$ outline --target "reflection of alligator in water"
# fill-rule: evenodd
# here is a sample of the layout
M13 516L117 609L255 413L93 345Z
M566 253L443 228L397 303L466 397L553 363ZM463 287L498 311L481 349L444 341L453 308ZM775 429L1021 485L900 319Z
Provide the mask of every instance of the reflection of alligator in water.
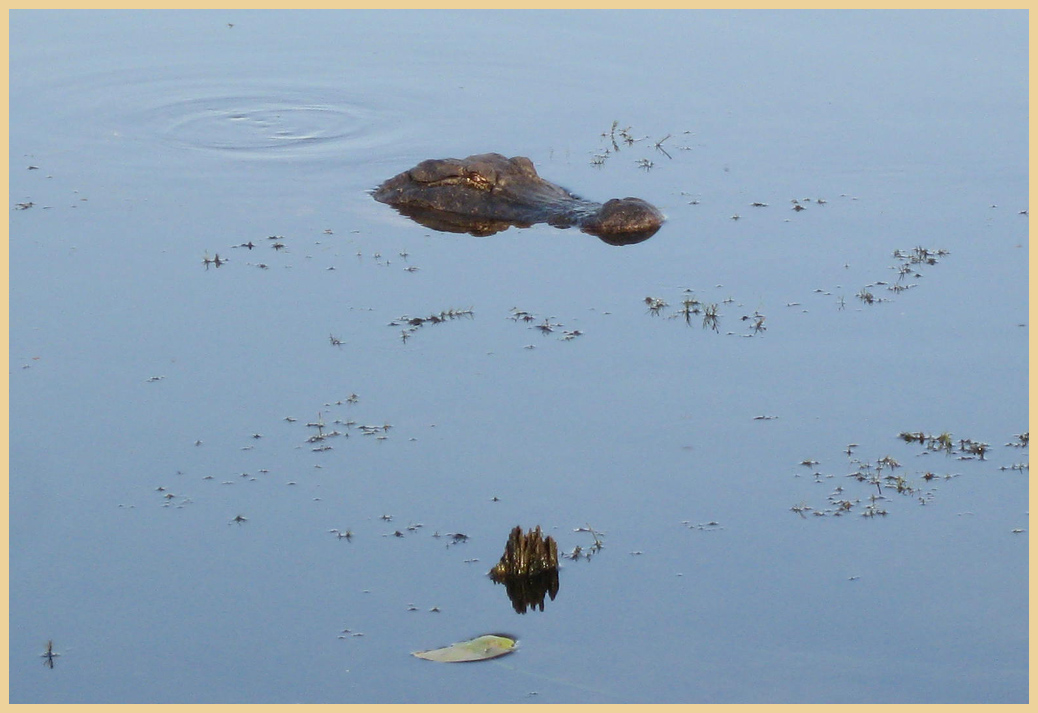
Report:
M537 173L530 159L523 157L507 158L495 152L461 159L430 159L386 181L373 191L373 197L426 226L440 231L468 233L479 236L490 235L513 226L524 227L543 222L559 228L576 227L609 243L619 245L641 242L655 234L664 221L662 213L646 201L636 198L612 199L603 204L581 199L559 186L544 180Z

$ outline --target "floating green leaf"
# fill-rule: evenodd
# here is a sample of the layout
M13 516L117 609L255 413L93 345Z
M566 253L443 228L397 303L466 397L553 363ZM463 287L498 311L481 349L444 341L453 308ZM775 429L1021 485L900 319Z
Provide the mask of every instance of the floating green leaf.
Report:
M503 635L485 635L467 641L459 642L443 648L425 651L413 652L415 657L438 662L466 662L486 660L512 653L517 647L517 640Z

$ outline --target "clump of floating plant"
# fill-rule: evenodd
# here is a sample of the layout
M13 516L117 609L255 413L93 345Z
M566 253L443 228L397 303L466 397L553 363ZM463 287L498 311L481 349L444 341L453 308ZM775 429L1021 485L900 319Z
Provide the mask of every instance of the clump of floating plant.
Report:
M396 320L390 322L388 326L405 326L401 333L401 339L405 343L413 333L426 324L438 324L449 321L465 318L473 319L474 313L472 309L456 309L452 308L424 317L412 317L405 315Z
M699 298L692 289L686 288L677 304L672 305L661 297L647 296L644 300L648 314L655 317L665 315L669 319L680 319L688 326L700 325L704 329L708 329L716 333L720 333L721 305L729 305L735 302L730 296L718 301L709 301ZM727 331L727 335L754 336L762 333L767 330L765 324L766 317L758 309L751 314L743 314L738 319L747 327L741 332ZM668 315L667 307L672 307Z
M933 250L918 246L908 251L895 250L893 256L902 261L904 265L913 266L925 264L928 265L933 265L937 264L939 258L949 255L949 251L941 249Z
M1020 449L1027 448L1029 444L1029 432L1025 432L1021 434L1014 435L1012 440L1003 445L1008 448L1015 448ZM1029 463L1024 462L1007 465L1002 465L999 469L1003 471L1011 470L1016 471L1029 471Z
M39 655L43 660L44 665L51 669L55 668L55 659L61 656L61 654L54 651L53 646L53 640L48 640L45 652Z
M889 268L897 274L896 280L892 283L885 281L877 281L862 288L855 296L863 303L869 305L889 301L873 292L873 288L882 287L896 295L916 286L916 283L909 282L910 279L917 279L921 277L920 268L925 265L936 265L940 259L950 254L947 250L940 249L934 250L918 246L909 250L895 249L892 256L899 262Z
M369 424L361 423L344 409L351 409L361 401L356 393L350 393L348 396L324 403L323 408L317 412L316 418L305 423L308 433L305 442L313 452L328 452L333 450L333 441L351 438L351 434L367 437L379 442L387 440L393 425L385 421L379 424ZM289 416L284 419L287 423L296 423L296 418Z
M510 312L509 318L516 322L523 322L529 325L529 328L537 330L546 336L552 334L561 333L560 340L565 341L570 341L584 334L579 330L563 330L563 323L553 322L554 317L547 317L542 320L532 313L525 310L521 310L517 308L513 308Z
M722 530L725 528L718 522L713 520L703 523L693 523L688 520L684 520L681 524L691 530L712 532Z
M269 247L275 252L279 253L283 251L287 252L287 243L285 237L281 235L269 235L267 238ZM233 249L246 249L251 253L254 249L259 249L262 243L254 243L251 239L246 242L230 246ZM248 262L245 264L265 270L270 269L270 265L264 262ZM221 259L217 253L215 260L211 261L217 268L223 263L229 262L227 259ZM209 261L203 260L204 263L208 269Z
M543 535L540 526L525 533L519 525L510 532L501 560L487 574L496 583L505 585L507 593L517 613L524 613L530 608L543 610L545 594L554 600L559 589L557 544L552 537Z
M505 551L500 560L489 573L490 577L496 580L502 580L510 577L531 576L558 570L557 546L552 536L543 536L540 525L524 534L520 526L516 526L511 532L506 543Z
M943 432L936 436L924 433L920 431L912 432L904 431L898 434L901 439L908 443L918 442L929 450L936 451L951 451L954 445L951 434L947 432Z
M653 151L651 155L656 156L661 155L669 159L674 158L663 145L674 136L670 133L655 141L647 135L636 137L631 126L621 127L619 121L614 120L609 130L601 133L602 145L592 156L591 165L598 167L604 166L608 158L619 153L624 149L629 149L639 144L647 148L651 146ZM650 170L655 163L646 156L635 160L636 165L646 170ZM684 145L676 147L679 150L691 150L691 146ZM692 131L684 131L683 135L690 135ZM674 149L672 144L668 147Z
M590 534L593 538L593 542L590 546L584 547L576 545L572 551L564 554L567 559L576 560L583 558L589 561L596 554L603 549L604 545L603 539L604 533L595 529L589 524L582 527L575 528L574 531L580 533L585 532Z
M1029 432L1026 432L1012 436L1014 440L1006 443L1005 446L1009 447L1026 448L1029 443Z
M412 655L422 659L439 662L471 662L492 659L514 652L517 648L517 639L504 634L488 634L465 641L455 643L446 647L423 651L413 652Z
M959 439L956 443L950 433L944 432L937 436L930 435L919 431L913 432L899 432L899 437L907 443L919 442L929 451L942 451L950 455L957 454L959 460L970 460L975 458L983 460L990 449L989 444L968 438ZM1015 435L1016 442L1007 443L1006 446L1013 447L1026 447L1028 434Z
M210 258L207 251L203 258L202 263L207 271L211 265L218 268L230 261L225 258L222 258L217 252L214 258Z
M661 298L658 298L647 296L644 301L647 306L648 313L654 316L659 316L668 305L666 301Z

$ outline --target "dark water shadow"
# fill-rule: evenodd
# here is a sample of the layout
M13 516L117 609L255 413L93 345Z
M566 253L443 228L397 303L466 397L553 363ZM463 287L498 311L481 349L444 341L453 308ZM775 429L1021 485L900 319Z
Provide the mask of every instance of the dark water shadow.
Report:
M507 595L515 611L520 614L525 614L528 609L544 611L546 595L553 601L558 593L559 589L559 575L557 569L527 576L507 577L500 577L491 575L491 579L497 584L505 585Z

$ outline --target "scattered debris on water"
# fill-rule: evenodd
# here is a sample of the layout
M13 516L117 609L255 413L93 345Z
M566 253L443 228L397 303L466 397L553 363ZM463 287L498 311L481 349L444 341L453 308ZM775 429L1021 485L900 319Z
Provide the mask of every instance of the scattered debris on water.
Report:
M888 508L897 496L910 497L920 505L927 505L935 500L937 483L959 477L961 473L940 472L938 468L919 468L910 473L894 456L885 455L872 461L851 457L858 444L849 444L845 451L853 470L843 476L854 483L835 481L836 475L817 470L818 461L810 459L802 461L799 465L811 468L814 483L838 482L827 497L828 508L813 508L804 501L791 507L791 511L806 519L808 513L816 517L831 516L837 517L854 513L869 518L881 517L889 514ZM955 439L950 432L931 434L921 431L901 431L897 438L907 444L918 444L922 446L921 456L942 453L959 461L986 462L991 449L989 444L970 438ZM1026 447L1028 433L1015 436L1017 441L1006 443L1005 447ZM1029 470L1027 463L1010 466L1001 466L998 470ZM853 484L864 485L864 490L857 490Z

